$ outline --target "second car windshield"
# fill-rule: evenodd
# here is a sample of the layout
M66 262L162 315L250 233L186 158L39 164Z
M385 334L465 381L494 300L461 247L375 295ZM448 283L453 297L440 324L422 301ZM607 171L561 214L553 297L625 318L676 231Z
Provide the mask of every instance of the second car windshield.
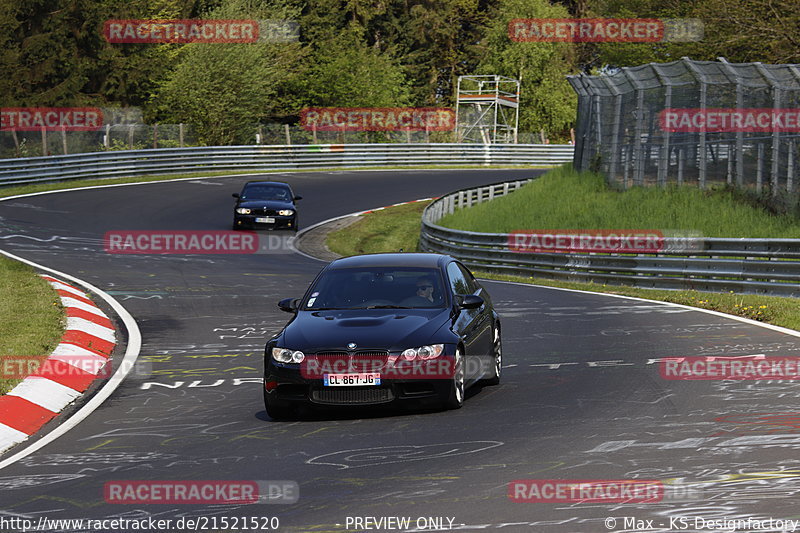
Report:
M370 268L349 268L329 270L320 277L311 289L307 298L302 305L302 309L311 310L327 309L408 308L426 308L443 307L445 303L441 275L437 269L424 268L372 267Z
M274 186L247 186L241 194L241 199L258 200L275 200L288 201L291 199L291 195L288 189L284 187Z

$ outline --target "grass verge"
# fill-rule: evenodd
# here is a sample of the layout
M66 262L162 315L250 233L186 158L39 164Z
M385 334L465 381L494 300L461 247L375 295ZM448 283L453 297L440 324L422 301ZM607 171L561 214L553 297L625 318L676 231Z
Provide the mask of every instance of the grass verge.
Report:
M0 337L0 366L3 370L0 374L0 394L4 394L21 380L17 379L19 357L47 357L57 346L64 332L63 309L57 294L48 283L37 275L32 267L0 256Z
M712 293L688 290L662 290L599 284L557 281L541 278L516 276L476 271L476 275L484 278L582 290L635 297L675 303L717 311L794 329L800 330L800 299L729 293ZM394 207L363 216L358 223L329 234L327 243L331 250L346 256L364 253L391 252L399 249L398 243L406 243L405 251L416 251L420 224L420 218L425 202L407 206ZM408 245L413 242L414 248Z
M368 253L407 251L416 251L418 247L421 214L427 203L423 202L415 202L378 211L361 216L359 220L342 230L328 234L326 244L330 250L341 255L352 255Z
M691 186L674 186L664 189L638 187L622 192L610 189L600 175L587 172L577 173L568 164L553 170L510 195L466 209L461 209L441 219L440 225L456 229L483 232L508 233L516 230L595 229L622 229L673 230L698 232L707 237L800 238L800 219L787 215L776 215L743 199L742 195L726 188L703 191Z

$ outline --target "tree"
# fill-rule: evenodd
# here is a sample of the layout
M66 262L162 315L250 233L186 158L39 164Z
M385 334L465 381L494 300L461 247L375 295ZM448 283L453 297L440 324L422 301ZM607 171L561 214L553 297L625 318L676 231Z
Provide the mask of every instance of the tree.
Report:
M714 59L719 56L724 56L732 62L800 63L800 3L795 0L710 0L703 2L697 2L692 15L705 21L705 39L699 43L694 43L690 51L695 59Z
M589 58L582 63L586 69L608 65L620 67L640 65L651 62L670 62L686 56L699 60L713 60L722 55L732 62L795 63L800 62L800 2L792 0L591 0L590 7L591 16L654 18L696 18L704 23L704 37L696 42L630 43L607 43L582 45L582 49L590 49L591 53L581 55Z
M383 107L408 105L410 100L408 87L403 70L391 56L375 48L368 48L354 32L342 34L337 38L319 44L311 57L311 64L298 87L302 92L307 105L316 106Z
M169 0L157 3L147 0L132 0L122 3L116 0L103 0L94 7L93 25L97 29L92 34L92 47L95 51L90 72L90 83L87 88L102 95L105 100L124 106L145 106L152 92L173 67L176 57L184 45L162 43L152 44L108 43L101 34L104 21L110 19L124 19L161 20L191 18L196 17L198 5L204 4L199 0Z
M486 31L486 54L478 69L478 74L498 74L518 79L521 83L519 131L538 131L557 132L566 130L574 122L577 97L565 77L574 71L574 44L558 42L516 42L511 40L508 34L508 21L518 18L568 18L569 14L564 7L549 4L548 0L503 0Z
M429 0L413 3L407 14L408 21L407 28L399 37L405 44L409 75L416 90L415 101L428 105L435 104L445 104L453 105L458 75L472 74L479 63L483 50L480 41L488 16L488 8L479 0Z
M3 97L4 105L38 106L78 105L90 99L80 93L88 80L87 75L88 65L79 44L87 32L81 20L81 13L91 5L90 0L78 0L70 2L59 0L54 3L32 0L17 2L13 0L3 0L0 9L2 14L3 46L2 63L4 68Z
M363 46L375 49L391 57L394 64L401 66L408 83L412 105L452 105L456 76L471 73L478 63L481 52L479 42L487 10L488 0L317 0L306 5L302 14L303 40L316 50L325 49L328 43L340 40L343 33L354 35Z
M287 110L279 97L301 72L304 54L299 42L262 42L243 44L186 44L180 51L175 69L160 86L151 99L150 116L173 123L184 122L193 124L199 140L203 143L217 145L251 142L255 124L266 117L284 114ZM285 20L295 18L295 14L291 8L279 3L251 2L247 0L226 0L220 7L208 13L206 18L248 18Z
M691 54L695 43L675 42L655 42L651 43L631 42L605 42L603 43L583 43L579 44L580 62L583 71L592 72L605 67L617 67L636 66L652 62L670 62ZM693 13L696 4L705 0L593 0L589 6L589 16L607 18L680 19L696 17Z
M0 89L4 105L44 106L104 105L110 102L126 105L140 105L168 66L170 45L125 45L108 43L102 35L103 21L114 18L178 18L192 13L195 0L164 0L156 7L146 0L130 0L124 3L114 0L0 0L0 23L2 46L0 66L5 74Z

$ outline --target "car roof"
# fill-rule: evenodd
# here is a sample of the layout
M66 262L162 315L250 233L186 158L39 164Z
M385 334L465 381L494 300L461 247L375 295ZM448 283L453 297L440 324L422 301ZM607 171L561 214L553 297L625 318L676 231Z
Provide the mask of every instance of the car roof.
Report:
M335 269L361 267L415 267L438 268L443 264L454 259L446 255L430 253L380 253L378 254L367 254L341 258L331 262L328 268Z
M290 187L288 183L277 181L249 181L244 184L244 188L250 185L274 185L281 186Z

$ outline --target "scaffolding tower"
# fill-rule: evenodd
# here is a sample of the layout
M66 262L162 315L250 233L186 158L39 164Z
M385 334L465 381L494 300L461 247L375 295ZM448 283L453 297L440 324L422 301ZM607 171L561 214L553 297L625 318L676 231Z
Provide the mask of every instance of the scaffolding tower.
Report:
M492 144L499 143L517 143L518 131L520 82L512 78L496 75L473 75L458 77L456 105L456 124L455 128L457 142Z

